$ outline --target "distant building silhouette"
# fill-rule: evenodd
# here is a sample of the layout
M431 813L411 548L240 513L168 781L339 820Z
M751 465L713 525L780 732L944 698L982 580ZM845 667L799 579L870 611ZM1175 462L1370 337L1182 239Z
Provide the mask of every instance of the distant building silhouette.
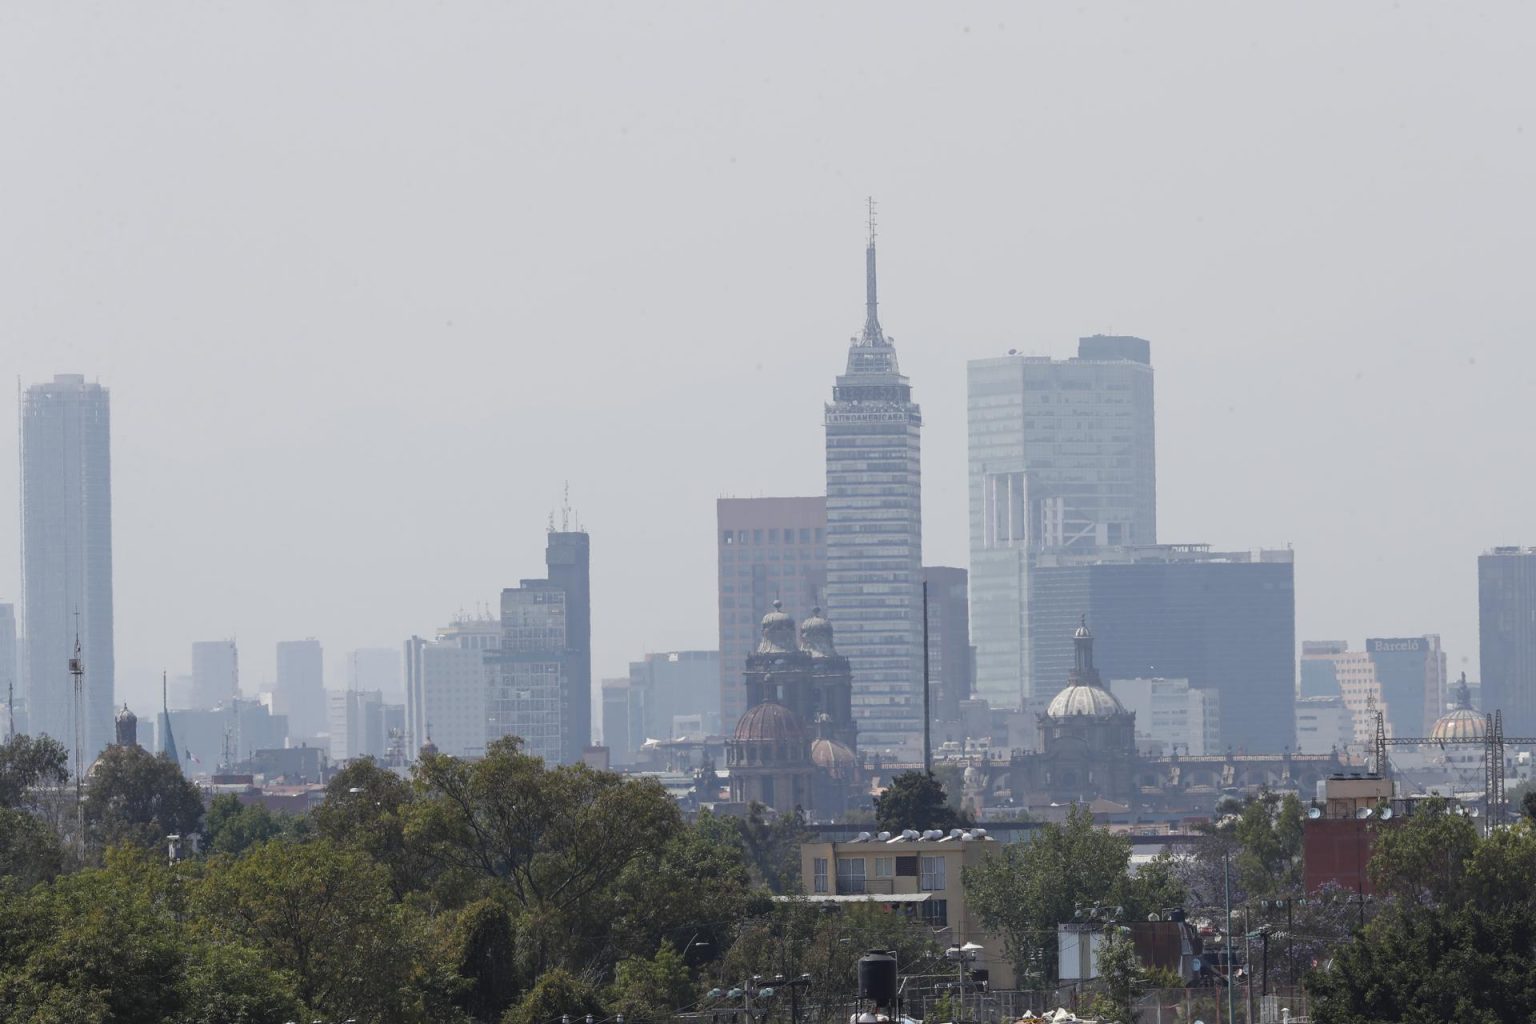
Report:
M961 703L971 698L974 675L974 663L969 627L968 572L960 567L927 566L923 568L923 581L927 584L928 656L931 705L934 721L959 722Z
M318 639L279 641L276 646L276 677L272 692L272 709L275 714L287 715L289 736L296 741L308 742L327 730L327 713L323 668L323 651Z
M720 678L720 716L727 730L748 707L739 662L757 645L759 624L777 600L792 617L803 618L825 602L826 572L826 498L802 497L721 498L717 502L717 529Z
M81 751L87 761L93 760L112 738L114 674L109 390L78 375L66 374L28 388L23 399L21 422L23 577L27 672L25 676L31 731L52 736L69 747L74 743L73 689L68 664L78 628L84 666Z
M503 590L501 600L501 639L499 649L491 656L497 669L487 709L487 741L503 736L521 737L525 751L553 764L578 764L591 740L590 540L586 531L550 530L546 549L547 579L524 579L518 587Z
M222 640L193 642L191 651L192 669L192 689L189 706L203 709L210 708L239 696L238 669L238 655L235 640Z
M1502 710L1506 735L1536 735L1536 548L1498 547L1478 559L1480 640L1481 708L1486 712Z

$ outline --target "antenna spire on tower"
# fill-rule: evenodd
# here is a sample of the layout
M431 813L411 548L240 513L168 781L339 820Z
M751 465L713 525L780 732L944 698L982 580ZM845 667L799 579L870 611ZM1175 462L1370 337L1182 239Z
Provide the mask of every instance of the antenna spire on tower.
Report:
M859 341L863 345L885 345L885 335L880 328L880 319L876 312L880 304L876 291L876 273L874 273L874 239L876 223L874 219L874 197L868 197L869 207L869 245L865 252L865 331Z
M868 223L868 237L866 253L866 321L861 342L866 345L881 344L885 341L877 316L876 232L876 204L872 197L867 197Z

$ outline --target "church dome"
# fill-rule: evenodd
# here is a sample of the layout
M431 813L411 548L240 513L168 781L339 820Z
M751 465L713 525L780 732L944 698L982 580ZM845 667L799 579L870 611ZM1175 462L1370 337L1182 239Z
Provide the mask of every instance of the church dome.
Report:
M1486 733L1486 721L1482 715L1470 709L1460 708L1449 712L1435 722L1431 735L1436 741L1459 740L1482 740Z
M1466 740L1481 740L1486 736L1487 726L1485 717L1470 707L1470 694L1463 674L1457 693L1455 706L1436 721L1430 735L1435 741Z
M1051 702L1047 710L1048 717L1059 719L1076 716L1107 717L1124 714L1126 710L1116 697L1098 685L1099 675L1093 664L1093 635L1088 629L1085 617L1073 635L1075 665L1069 676L1067 687L1060 691Z
M802 622L800 628L801 648L815 657L835 657L836 653L833 638L833 627L829 620L822 616L822 611L819 607L812 610L811 616Z
M775 701L766 701L749 709L738 722L734 735L736 742L803 742L806 736L805 729L798 716L788 707Z
M761 639L756 653L791 653L796 649L794 619L782 611L782 603L776 600L773 604L773 610L764 616L761 625Z
M815 766L825 770L838 779L851 779L857 768L857 759L853 751L843 744L827 738L818 738L811 745L811 760Z
M1073 716L1108 717L1125 713L1124 707L1113 694L1097 686L1077 684L1068 686L1057 694L1048 707L1047 716L1054 718L1065 718Z

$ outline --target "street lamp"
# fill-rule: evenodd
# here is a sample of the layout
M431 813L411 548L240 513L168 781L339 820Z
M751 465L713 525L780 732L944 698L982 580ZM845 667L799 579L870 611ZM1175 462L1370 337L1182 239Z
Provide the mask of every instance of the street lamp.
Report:
M984 947L973 942L966 942L965 944L952 946L945 950L946 958L955 961L957 966L957 990L959 998L959 1012L956 1016L956 1024L964 1020L964 1010L965 976L967 965L975 962Z

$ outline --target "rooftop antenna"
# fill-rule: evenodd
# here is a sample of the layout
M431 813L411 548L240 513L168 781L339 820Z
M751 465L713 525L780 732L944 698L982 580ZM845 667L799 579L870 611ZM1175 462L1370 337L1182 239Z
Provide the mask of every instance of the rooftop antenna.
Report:
M73 652L68 661L69 672L72 677L74 713L74 769L76 798L78 851L83 863L85 851L82 756L83 686L83 662L79 626L80 613L77 607L74 613L76 626Z
M563 489L561 511L561 532L568 532L570 527L571 511L569 499L569 483L566 481Z
M14 682L8 681L7 687L8 729L8 740L14 740L16 733L15 726L14 703Z
M860 343L867 345L881 344L885 340L877 318L876 249L876 227L875 202L872 197L867 197L868 223L868 237L866 253L866 322Z

